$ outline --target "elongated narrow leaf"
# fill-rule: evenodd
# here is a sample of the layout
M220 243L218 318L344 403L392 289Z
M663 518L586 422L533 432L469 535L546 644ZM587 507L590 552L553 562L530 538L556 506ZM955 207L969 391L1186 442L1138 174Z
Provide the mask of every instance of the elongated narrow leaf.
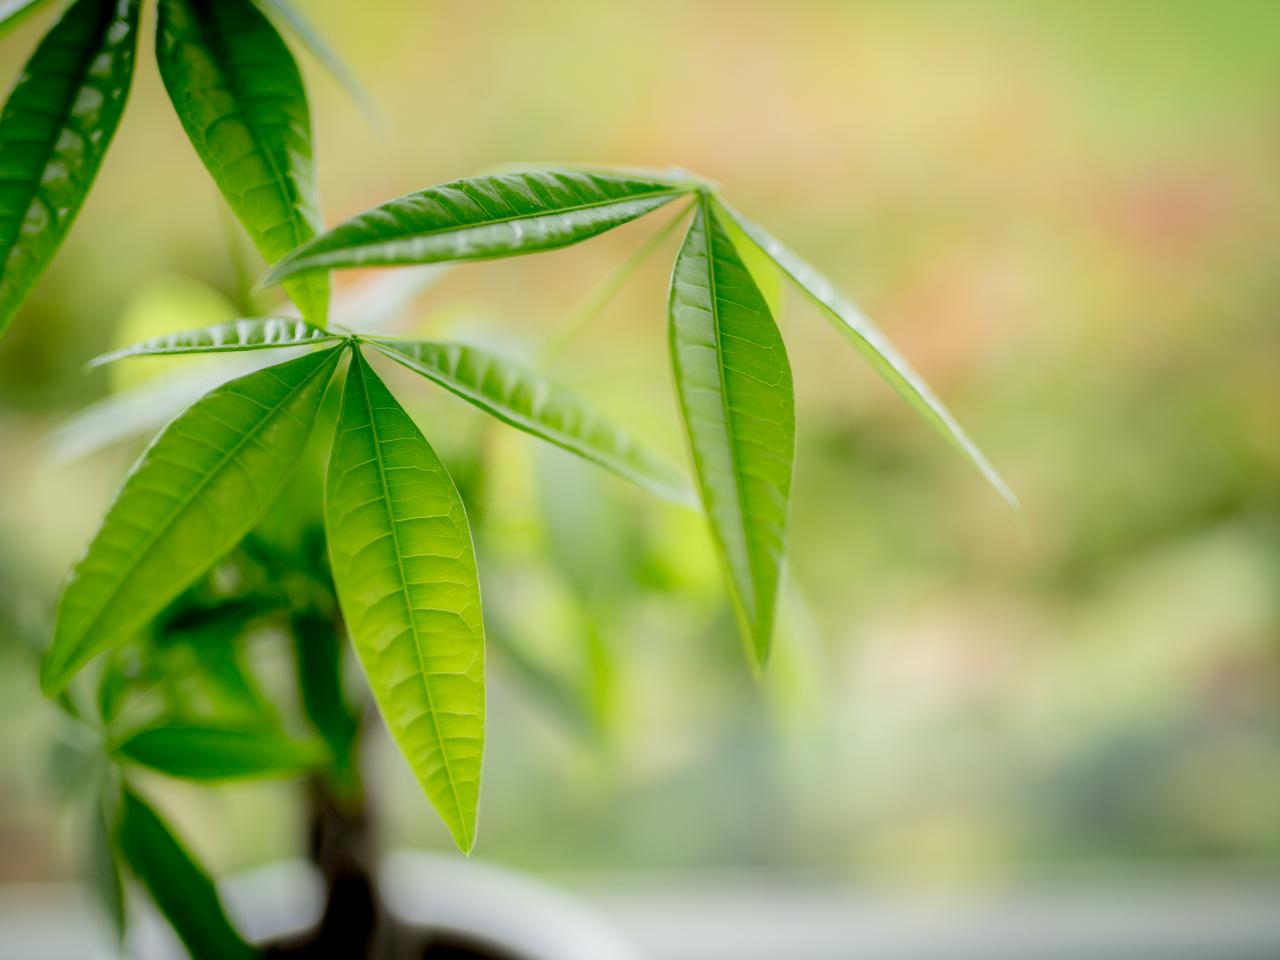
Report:
M343 683L343 642L332 619L315 610L300 610L291 615L289 626L294 649L297 681L305 713L313 728L326 741L338 775L348 777L351 773L351 752L358 728L358 722L345 693Z
M448 474L416 426L357 352L349 370L327 478L326 523L332 567L340 603L355 647L386 725L461 850L469 851L474 841L484 734L484 636L474 552L464 507Z
M563 447L626 478L675 503L693 504L692 493L678 470L600 416L575 394L546 380L539 372L481 349L457 343L376 339L369 341L382 352L512 426Z
M234 352L289 347L335 341L343 338L302 320L291 318L247 318L190 331L178 332L150 339L97 357L88 362L88 367L93 368L131 357Z
M260 954L244 940L227 917L212 880L160 817L137 795L126 789L121 800L116 831L116 840L132 872L145 887L195 960L254 960Z
M154 727L137 733L115 746L114 751L121 758L174 777L204 781L214 781L272 776L291 776L314 768L324 761L324 750L317 742L297 741L272 730L211 726L174 725Z
M716 205L815 303L841 332L845 334L876 371L923 417L935 427L983 476L996 492L1016 510L1021 510L1017 498L937 396L879 329L852 303L843 297L828 280L811 265L782 244L766 231L721 201Z
M139 0L77 0L43 39L32 56L0 115L0 335L5 331L17 309L66 236L87 195L119 122L127 97L134 66Z
M191 142L228 203L269 264L315 235L322 223L313 172L310 115L301 77L289 50L268 19L250 0L160 0L157 34L157 57L163 81ZM328 277L317 275L291 281L285 288L306 318L319 327L327 325Z
M120 868L111 838L111 832L102 797L95 796L91 812L86 847L86 872L87 878L110 924L115 944L119 946L123 943L126 925L124 892Z
M784 345L763 297L709 201L703 200L677 260L670 295L670 341L675 379L705 509L727 573L735 608L757 663L764 664L770 644L781 565L786 545L795 438L792 380Z
M0 0L0 35L15 25L47 0Z
M269 284L300 273L332 268L418 264L446 261L491 259L555 249L584 240L637 218L690 191L687 185L610 174L548 170L479 177L450 182L393 200L353 218L307 244L280 261L263 280Z
M146 451L129 474L97 533L70 575L59 603L53 643L43 660L42 684L47 694L57 693L88 659L126 639L145 624L240 540L266 511L299 461L326 386L342 351L328 349L247 375L215 389L174 420Z

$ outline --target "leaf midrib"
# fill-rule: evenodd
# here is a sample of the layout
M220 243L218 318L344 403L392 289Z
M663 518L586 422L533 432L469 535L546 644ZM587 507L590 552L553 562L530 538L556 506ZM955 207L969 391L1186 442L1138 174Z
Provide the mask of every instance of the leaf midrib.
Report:
M79 632L78 638L82 639L89 633L115 595L119 587L132 573L156 544L175 518L187 509L225 466L249 441L256 437L268 422L284 407L325 368L326 364L321 364L282 397L280 401L269 408L268 414L263 417L217 460L214 466L202 475L200 480L148 534L139 548L111 582L111 586L88 619L86 628ZM270 504L263 504L260 510L264 513Z
M419 664L421 681L432 726L440 752L442 764L445 770L458 819L470 846L470 836L445 742L442 735L428 680L426 663L412 601L408 591L408 582L403 560L396 518L393 513L378 429L374 415L367 379L367 363L357 349L353 354L355 361L352 368L358 372L373 444L373 451L376 464L399 576L400 591Z
M667 188L625 197L558 208L554 210L487 219L482 221L428 230L407 230L383 236L375 240L343 245L337 248L313 250L310 257L317 257L343 250L363 249L414 238L441 236L462 231L524 220L547 219L583 211L659 197L675 197L691 192L686 188ZM300 251L296 260L285 259L280 266L307 262L307 250ZM343 224L334 230L342 229Z

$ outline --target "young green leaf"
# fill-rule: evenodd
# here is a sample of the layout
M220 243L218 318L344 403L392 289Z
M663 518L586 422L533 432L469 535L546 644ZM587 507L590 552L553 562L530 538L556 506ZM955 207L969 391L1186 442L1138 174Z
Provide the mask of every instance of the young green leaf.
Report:
M86 551L72 571L59 602L53 642L43 661L41 679L46 695L56 694L89 658L121 642L143 626L241 539L266 511L298 463L327 384L342 352L331 348L249 374L215 389L174 420L135 464Z
M117 127L127 97L134 66L139 0L77 0L40 42L0 115L0 335L4 332L27 293L54 256L82 206Z
M227 201L269 264L311 238L322 226L313 169L310 118L304 87L294 59L273 25L250 0L160 0L157 33L157 58L164 84L191 142ZM326 326L329 289L326 275L297 278L284 286L305 317L316 326Z
M165 725L142 730L113 747L113 753L123 759L174 777L202 781L214 781L275 776L293 776L322 765L326 754L319 743L295 740L270 729L219 726Z
M15 25L47 0L0 0L0 35Z
M340 603L353 642L386 725L461 850L469 852L474 842L484 735L484 636L474 552L464 507L447 472L410 417L356 351L349 370L328 471L325 515L332 569Z
M471 178L443 184L387 202L349 220L291 253L272 268L262 282L272 285L294 275L333 268L398 265L499 258L560 248L589 238L637 218L689 192L688 185L611 174L548 170Z
M826 277L764 230L718 199L715 205L812 300L841 332L845 334L876 371L926 420L930 423L978 470L996 492L1016 510L1021 510L1016 496L931 389L882 333L858 308L839 293Z
M670 342L675 379L703 501L719 553L727 571L734 606L757 664L764 664L770 645L781 566L785 552L795 441L794 408L791 374L783 342L763 297L708 199L704 198L676 262L670 294Z
M610 470L675 503L693 505L692 493L680 472L592 410L586 403L569 391L545 379L539 372L481 349L457 343L394 340L371 337L368 342L388 356L512 426L557 445Z
M195 330L178 332L151 339L101 355L89 361L87 367L94 368L130 357L234 352L291 347L336 341L344 338L300 319L288 318L248 318Z
M213 881L159 816L137 795L125 788L121 799L116 830L116 840L132 872L145 887L195 960L256 960L260 953L245 942L227 917Z

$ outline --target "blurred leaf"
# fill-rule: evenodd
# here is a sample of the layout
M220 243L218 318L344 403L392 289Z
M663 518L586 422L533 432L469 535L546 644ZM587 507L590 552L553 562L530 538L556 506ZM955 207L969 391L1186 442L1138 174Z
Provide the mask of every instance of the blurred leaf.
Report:
M283 318L248 318L195 330L184 331L150 339L134 345L99 356L89 361L88 366L92 368L130 357L236 352L297 346L336 341L343 338L299 319Z
M855 306L841 296L823 275L761 228L718 199L717 206L817 304L839 330L845 334L879 374L923 417L932 424L978 470L997 493L1017 511L1021 509L1016 497L939 399L877 327Z
M273 776L293 776L324 764L325 754L318 742L295 740L270 729L221 726L165 725L138 732L113 747L113 753L122 758L173 777L202 781L215 781Z
M343 351L331 348L244 376L213 391L172 422L135 464L95 536L68 579L58 607L54 639L42 666L42 686L48 696L59 691L85 662L141 628L248 532L269 506L297 464L328 381Z
M609 174L592 174L570 171L539 171L458 180L395 199L354 217L283 258L262 281L269 286L295 274L345 267L400 265L498 258L555 249L579 242L631 221L688 192L688 188L670 183Z
M340 772L345 772L350 767L352 746L359 725L344 692L342 680L342 659L343 649L338 627L333 620L317 611L303 609L290 618L290 632L293 640L299 688L305 713L312 726L325 740Z
M250 0L160 0L157 33L157 58L164 84L192 143L225 198L269 264L314 236L323 224L313 172L310 117L305 91L293 57L271 23ZM327 276L318 275L287 282L286 289L306 319L323 328L327 323L329 289Z
M349 370L328 473L326 520L334 579L348 629L387 727L462 851L469 851L474 843L484 732L484 634L474 552L464 508L449 476L422 434L357 351Z
M599 415L573 393L549 381L538 371L477 348L458 343L390 340L372 337L368 342L389 357L428 378L508 424L561 447L610 470L668 500L685 505L694 505L693 495L680 472Z
M127 788L122 792L116 836L118 844L133 873L147 889L195 960L254 960L260 953L244 941L227 917L212 880L155 812Z
M53 257L77 216L117 127L127 96L133 71L139 10L139 0L77 0L39 43L0 115L0 335L5 331L23 299Z
M787 541L788 513L795 444L794 405L791 375L785 349L766 303L708 199L703 199L675 266L670 297L670 340L675 379L705 508L728 577L734 607L757 665L768 658L780 572Z
M0 0L0 36L14 26L47 0Z
M89 823L89 835L87 839L87 875L99 902L110 921L115 943L118 947L123 944L125 929L125 900L120 868L111 839L109 826L101 797L95 797Z
M308 19L294 5L283 0L256 0L268 13L274 13L322 65L360 108L371 122L377 122L380 114L376 103L351 70Z

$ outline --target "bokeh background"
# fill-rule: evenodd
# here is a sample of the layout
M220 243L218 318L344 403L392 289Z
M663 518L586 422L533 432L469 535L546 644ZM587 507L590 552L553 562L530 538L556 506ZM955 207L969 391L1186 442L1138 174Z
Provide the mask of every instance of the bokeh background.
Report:
M781 320L798 386L799 440L791 563L785 609L770 671L757 683L746 666L700 521L497 426L425 384L385 370L466 487L478 523L491 641L491 715L478 855L537 873L753 868L786 877L815 872L893 888L1006 889L1047 877L1280 869L1280 5L1266 1L975 2L460 2L297 0L363 80L379 110L372 122L305 52L326 216L333 222L400 193L510 162L556 160L688 168L720 182L727 197L836 279L918 365L1024 500L1027 531L954 453L892 394L809 304L792 295ZM39 699L31 650L43 643L57 586L146 435L128 433L87 453L59 431L73 415L168 368L82 373L86 359L120 342L235 314L244 297L225 217L143 51L130 109L75 230L0 347L0 884L70 878L81 872L75 826L51 796L48 753L57 718ZM529 357L584 296L669 218L667 210L586 245L518 260L464 266L432 277L391 324L398 332L461 335ZM667 364L664 308L674 235L578 337L546 361L556 374L674 457L684 457ZM163 806L220 872L297 854L301 835L293 787L268 784L203 791L157 784ZM375 751L388 844L447 848L447 837L392 750ZM4 82L11 82L49 17L41 13L0 40Z

